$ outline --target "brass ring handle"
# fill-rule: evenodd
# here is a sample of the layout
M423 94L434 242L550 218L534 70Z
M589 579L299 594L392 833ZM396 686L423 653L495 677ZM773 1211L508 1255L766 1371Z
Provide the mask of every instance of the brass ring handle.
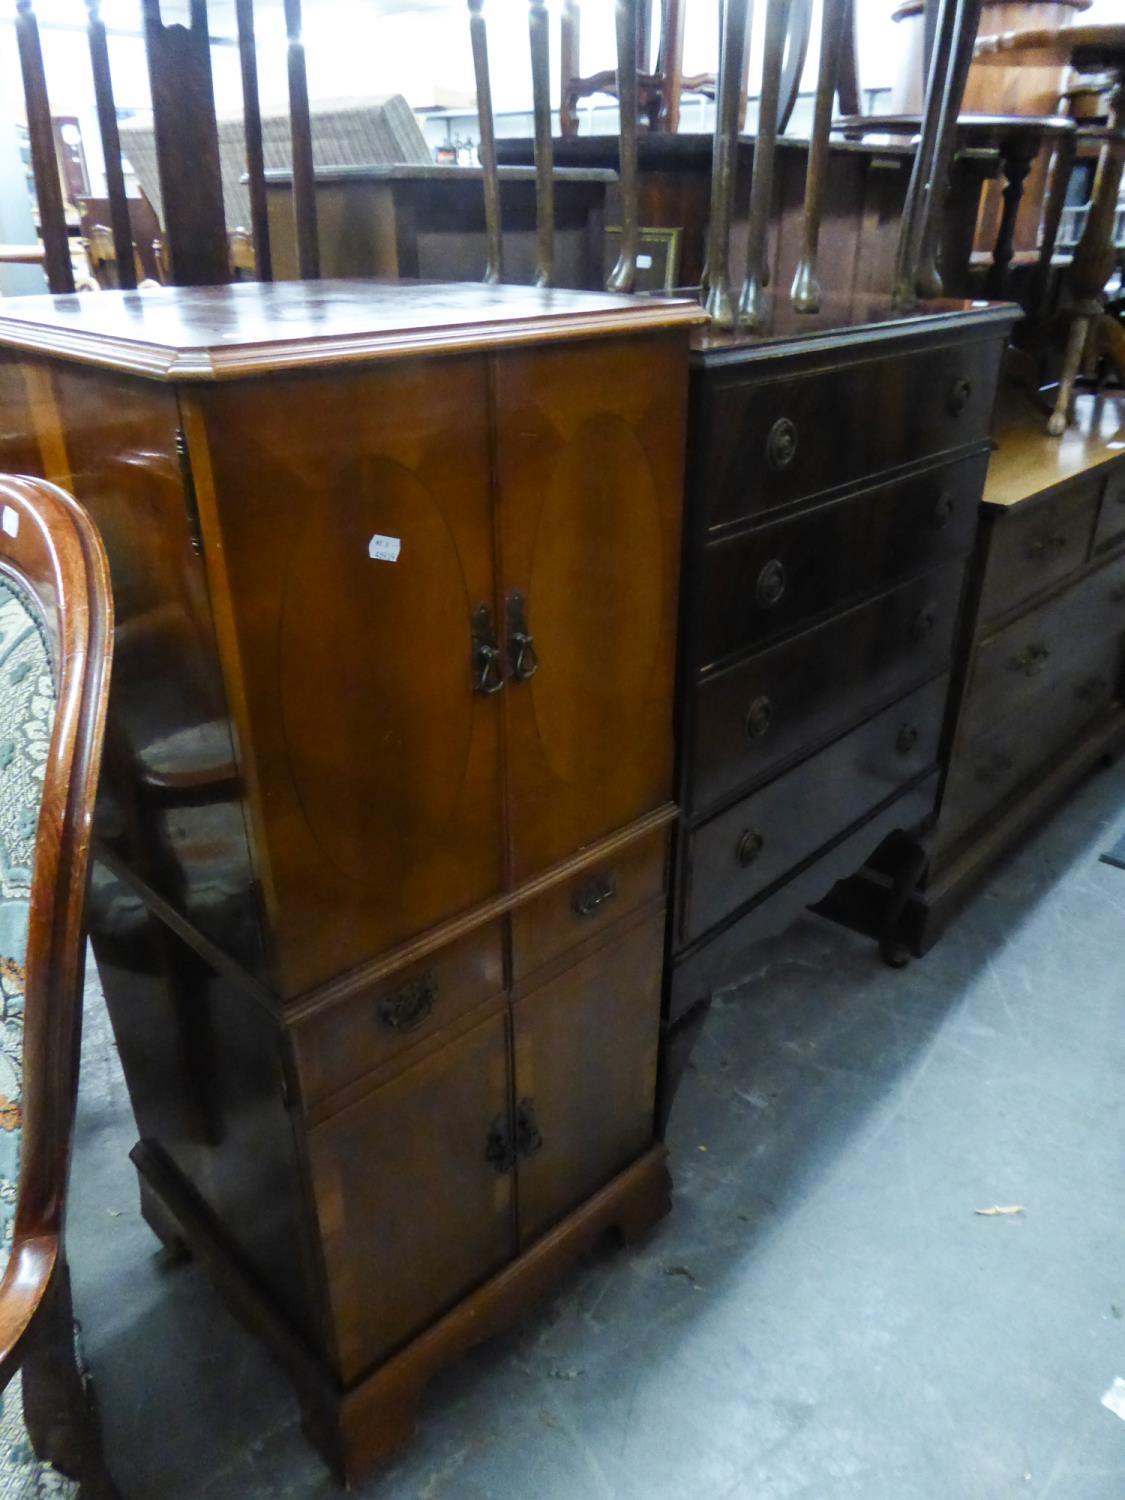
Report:
M756 697L751 703L746 715L745 732L749 739L760 739L770 730L773 718L773 706L769 697L763 694Z
M937 620L937 606L931 602L922 607L913 618L910 623L909 632L911 639L916 642L921 642L932 632Z
M796 457L798 446L798 430L796 425L791 419L783 417L775 421L768 435L766 445L766 456L770 467L779 472L787 468Z
M513 591L508 597L508 645L512 676L515 681L522 682L530 680L538 670L539 661L533 638L527 626L525 597L521 592Z
M471 627L472 651L473 691L482 696L491 696L503 690L504 682L500 650L496 640L490 609L485 603L474 608Z
M947 404L950 414L954 416L960 416L968 405L972 395L972 383L967 377L957 377L950 385L947 396Z
M949 523L952 518L954 510L954 504L953 497L947 493L943 493L938 500L934 508L932 519L934 529L943 530Z
M744 868L751 866L759 857L764 847L764 839L761 833L755 830L747 829L741 835L736 846L736 858L739 865Z
M910 724L903 724L899 729L896 737L895 746L897 753L904 755L909 754L917 745L919 738L919 731L916 725Z
M760 572L756 583L755 594L758 605L764 609L769 609L778 603L784 595L787 585L787 577L785 568L781 560L773 559L764 565Z

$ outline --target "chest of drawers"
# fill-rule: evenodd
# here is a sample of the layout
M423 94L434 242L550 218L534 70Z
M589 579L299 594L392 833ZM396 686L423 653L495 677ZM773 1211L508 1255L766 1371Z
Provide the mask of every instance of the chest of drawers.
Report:
M673 768L673 682L691 305L552 291L323 281L5 303L0 323L0 468L17 461L76 492L102 528L111 562L119 623L91 918L96 954L139 1126L143 1209L159 1235L200 1251L235 1310L267 1341L297 1383L308 1430L338 1472L353 1480L411 1435L418 1394L437 1365L507 1324L602 1232L638 1233L669 1207L655 1112Z
M986 467L997 374L1012 310L944 303L904 318L759 340L701 335L692 370L678 694L679 736L678 798L683 814L677 842L666 1010L665 1108L714 986L737 974L752 943L784 926L864 861L893 831L913 832L933 816L956 635Z
M926 951L995 860L1101 758L1116 753L1125 739L1122 667L1125 644L1125 404L1118 398L1081 396L1075 424L1060 441L1044 434L1039 413L1013 404L1002 413L982 501L982 514L961 641L946 774L927 874L904 916L907 934L917 952Z

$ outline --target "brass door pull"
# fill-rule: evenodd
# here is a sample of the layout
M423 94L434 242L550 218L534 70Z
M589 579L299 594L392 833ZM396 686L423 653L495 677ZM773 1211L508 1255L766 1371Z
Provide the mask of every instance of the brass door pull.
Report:
M491 696L501 691L504 685L500 650L496 640L491 611L486 604L480 604L473 611L471 628L472 652L473 690L478 695Z
M530 680L538 670L539 662L532 634L528 631L525 596L521 592L513 591L508 598L508 650L511 674L515 681L520 682Z

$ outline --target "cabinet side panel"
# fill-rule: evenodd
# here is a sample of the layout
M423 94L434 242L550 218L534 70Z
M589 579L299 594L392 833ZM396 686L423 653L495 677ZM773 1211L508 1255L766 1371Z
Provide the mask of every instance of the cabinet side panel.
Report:
M509 678L506 700L512 873L519 880L668 800L672 785L672 706L687 374L684 337L677 333L497 355L495 373L501 550ZM520 633L532 636L534 657L524 648L521 671Z
M179 415L174 391L151 383L60 365L45 377L44 391L52 392L70 485L99 528L109 556L115 603L114 660L98 834L145 880L223 950L253 972L263 968L259 911L244 818L242 784L235 761L202 557L194 544L191 505L177 442ZM43 420L45 457L51 427Z
M204 389L192 398L188 424L208 565L216 582L216 617L239 746L254 809L254 832L283 993L293 996L499 891L501 884L499 706L495 696L475 690L474 631L490 640L495 630L492 511L484 362L468 358L405 361L377 369L245 382Z

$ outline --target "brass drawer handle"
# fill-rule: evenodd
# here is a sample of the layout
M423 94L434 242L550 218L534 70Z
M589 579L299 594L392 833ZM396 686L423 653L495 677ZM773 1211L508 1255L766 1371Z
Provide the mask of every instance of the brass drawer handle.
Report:
M787 418L779 418L774 423L767 437L766 454L770 467L776 471L781 471L790 466L796 456L798 447L798 431L795 423Z
M508 647L511 675L516 682L529 681L538 670L539 662L532 634L528 631L525 598L521 592L513 591L508 597Z
M961 415L968 405L972 395L972 383L967 377L958 377L951 383L947 395L947 404L950 414L956 417Z
M516 1150L519 1155L526 1157L533 1156L542 1149L544 1142L538 1126L533 1100L526 1097L520 1100L516 1110Z
M490 1127L486 1138L485 1151L485 1159L500 1176L511 1171L516 1161L516 1152L512 1141L507 1114L496 1117Z
M1054 533L1040 537L1030 544L1028 550L1029 556L1037 560L1041 560L1054 552L1060 552L1065 549L1068 543L1068 537L1063 533Z
M909 632L911 639L916 642L922 642L933 630L937 620L937 608L935 604L929 603L919 610L910 623Z
M1022 673L1030 678L1042 671L1051 654L1049 647L1041 643L1032 642L1008 662L1009 670Z
M501 653L496 640L491 611L487 604L480 604L473 610L471 626L473 689L476 694L490 697L503 690L504 682L501 661Z
M745 731L748 738L752 740L762 738L771 728L773 717L773 705L768 695L759 695L751 703L746 716Z
M916 746L919 739L919 731L916 725L910 724L903 724L899 729L896 737L895 746L897 752L901 755L908 755Z
M933 511L932 522L935 529L942 530L948 525L953 516L954 510L954 499L949 493L943 493L937 501Z
M379 1021L389 1029L398 1032L412 1031L424 1023L431 1014L437 997L438 987L436 976L430 972L417 979L410 981L395 992L382 998L379 1002L377 1012Z
M739 865L744 868L751 866L758 858L762 852L764 845L764 839L761 833L755 830L746 829L741 835L736 846L736 858Z
M587 885L576 890L572 897L572 909L576 916L583 918L591 915L615 897L618 891L616 876L612 870L598 875Z
M774 559L766 563L759 574L756 586L756 602L764 609L769 609L778 603L784 595L787 585L787 577L784 565L778 560Z

